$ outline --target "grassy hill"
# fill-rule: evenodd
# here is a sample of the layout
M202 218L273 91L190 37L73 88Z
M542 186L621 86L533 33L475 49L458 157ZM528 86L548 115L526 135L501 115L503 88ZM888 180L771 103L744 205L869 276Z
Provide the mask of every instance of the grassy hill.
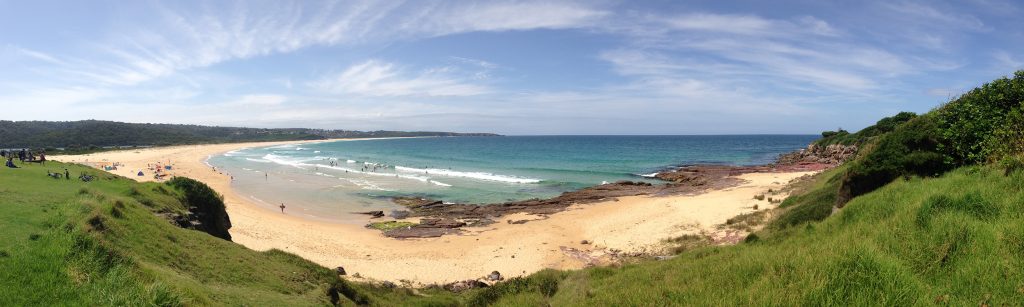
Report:
M603 305L620 306L661 305L1020 305L1024 297L1024 71L979 87L930 112L898 121L859 141L863 146L854 160L802 183L780 206L771 224L739 245L686 248L670 260L639 260L626 265L570 271L548 270L481 289L455 294L434 288L411 290L345 282L329 270L282 251L256 252L203 232L179 228L158 214L186 212L191 188L154 183L139 183L107 175L92 183L47 178L44 165L0 171L0 305L327 305L331 304L465 306ZM89 170L71 165L72 174ZM66 166L50 164L56 170Z
M107 121L86 120L63 122L41 121L0 121L0 148L64 148L76 150L87 150L91 148L115 146L150 146L192 144L267 141L311 140L335 138L412 137L419 136L490 136L494 134L478 133L376 131L331 130L296 128L273 129L263 128L222 127L191 125L127 123Z
M157 213L186 213L188 196L170 184L140 183L80 166L54 163L43 166L28 163L19 169L0 168L0 306L45 305L156 305L160 306L213 305L306 306L373 302L388 304L390 299L403 297L430 302L434 297L412 297L406 289L391 289L345 283L333 271L282 251L257 252L203 232L180 228ZM99 178L90 182L46 177L48 171L62 171L67 167L74 178L85 171ZM450 298L441 297L439 303L451 303Z

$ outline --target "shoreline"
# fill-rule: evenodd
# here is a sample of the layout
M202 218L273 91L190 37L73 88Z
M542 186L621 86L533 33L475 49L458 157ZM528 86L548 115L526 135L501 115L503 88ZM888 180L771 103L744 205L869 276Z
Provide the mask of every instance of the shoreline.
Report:
M741 181L737 185L692 195L652 196L625 196L583 204L568 205L563 211L547 214L516 213L501 216L501 220L529 221L517 224L501 222L480 226L461 228L461 234L431 238L393 239L376 230L354 225L318 221L277 212L258 204L231 188L230 176L212 171L206 163L207 157L243 148L365 139L336 139L329 140L190 145L104 152L77 156L53 156L52 160L79 163L88 158L91 162L118 161L126 165L113 173L140 181L154 181L150 176L134 176L132 168L158 161L170 161L174 175L189 177L203 182L222 194L233 226L230 230L234 242L255 250L281 249L330 268L341 266L351 275L357 273L365 279L384 280L412 286L447 283L479 278L497 270L507 277L524 275L544 269L576 269L605 263L620 253L640 253L655 254L665 247L664 239L702 232L717 233L716 226L737 215L752 212L755 204L762 210L773 208L778 204L753 199L754 195L765 193L769 189L779 190L791 180L815 172L751 173L734 176ZM391 220L366 218L367 222Z

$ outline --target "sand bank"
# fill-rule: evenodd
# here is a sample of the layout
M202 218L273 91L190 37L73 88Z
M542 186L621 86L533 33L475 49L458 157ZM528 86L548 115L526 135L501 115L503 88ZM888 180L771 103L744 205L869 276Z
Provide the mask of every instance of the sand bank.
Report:
M298 143L302 141L177 146L96 153L87 155L49 157L62 162L120 162L122 166L112 173L142 181L155 180L148 170L145 176L136 176L138 170L155 163L173 166L168 174L193 178L204 182L223 194L233 227L229 230L234 241L255 250L282 249L328 267L343 266L350 275L357 273L366 278L399 282L403 280L418 284L443 283L480 277L497 270L507 277L532 273L546 268L576 269L598 261L613 251L629 252L649 252L663 249L665 239L702 231L715 232L715 226L738 214L752 212L755 204L761 211L776 205L753 199L754 195L765 193L769 189L779 190L791 180L813 172L767 173L752 173L739 176L745 182L738 186L696 195L659 197L633 196L592 204L571 206L568 210L548 216L518 214L501 220L534 220L523 224L496 223L485 227L465 228L466 234L433 238L399 240L384 237L380 232L353 225L326 223L291 216L263 206L231 189L231 178L214 170L204 162L209 156L243 148ZM585 239L593 244L581 244Z

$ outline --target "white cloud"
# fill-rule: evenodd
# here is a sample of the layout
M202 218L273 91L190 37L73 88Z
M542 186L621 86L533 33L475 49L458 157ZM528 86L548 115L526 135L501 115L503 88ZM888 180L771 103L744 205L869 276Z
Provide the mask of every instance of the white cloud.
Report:
M341 73L324 78L311 84L314 88L333 93L366 96L469 96L485 94L491 91L484 86L467 83L452 74L453 68L447 67L436 68L414 73L408 72L397 67L393 64L375 60L370 60L352 66Z
M1010 70L1014 70L1024 68L1024 59L1015 57L1008 52L1004 50L999 50L993 53L993 57L998 65L1003 69Z
M268 94L255 94L253 95L244 95L238 99L234 101L228 103L228 105L241 106L275 106L280 105L288 100L288 97L282 95Z

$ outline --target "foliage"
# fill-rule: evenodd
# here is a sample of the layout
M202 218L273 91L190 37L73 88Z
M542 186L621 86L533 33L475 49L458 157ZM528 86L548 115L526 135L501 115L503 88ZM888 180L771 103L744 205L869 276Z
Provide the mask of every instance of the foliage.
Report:
M1008 140L1018 145L1023 141L1001 138L1006 137L1020 136L1021 130L1010 131L1022 127L1020 109L1024 101L1024 70L1015 73L1013 78L1001 78L985 84L966 93L936 110L937 119L941 130L941 135L944 141L943 152L948 154L958 166L985 162L998 153L1002 143ZM1002 131L998 137L995 131Z
M990 150L989 161L998 161L1008 157L1024 154L1024 104L1013 109L1007 114L1003 124L997 127L991 135L986 141L985 147Z
M940 131L933 116L926 114L910 121L890 133L883 135L878 141L875 147L861 158L854 161L843 179L837 199L840 205L853 197L872 191L899 177L912 175L921 176L936 176L950 169L950 165L946 161L946 157L939 152L940 141L938 137Z
M130 123L90 120L63 122L33 121L0 121L0 148L21 148L25 147L51 149L62 148L76 152L87 152L101 150L105 147L128 146L152 146L216 143L299 140L310 140L336 138L412 137L417 136L489 136L493 134L437 132L361 131L294 128L275 129L201 126L197 125L154 124Z
M893 116L884 118L872 125L852 134L842 129L835 131L828 131L822 132L822 138L814 142L815 145L822 146L826 146L834 144L849 145L860 145L876 137L884 134L893 131L902 124L918 116L912 112L901 112Z
M182 203L188 206L188 210L200 220L202 230L214 236L230 241L231 237L228 231L231 226L230 220L225 207L222 196L205 184L196 180L184 177L175 177L165 183L183 192Z
M864 157L855 161L841 184L837 201L840 206L852 198L874 190L899 177L914 176L936 176L958 166L971 165L992 161L1024 152L1024 105L1024 71L1018 71L1012 79L1002 78L985 84L966 93L931 112L912 119L904 124L894 124L898 119L890 120L883 126L881 120L877 126L897 127L890 132L883 134Z

